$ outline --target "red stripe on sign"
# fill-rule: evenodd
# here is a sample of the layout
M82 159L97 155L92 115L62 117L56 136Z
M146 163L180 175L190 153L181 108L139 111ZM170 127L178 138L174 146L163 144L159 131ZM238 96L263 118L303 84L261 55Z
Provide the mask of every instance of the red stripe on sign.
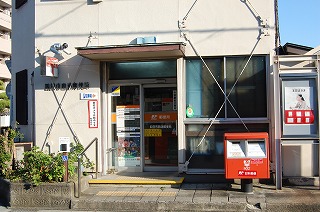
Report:
M313 124L314 122L314 114L313 110L285 110L285 115L284 120L285 124Z

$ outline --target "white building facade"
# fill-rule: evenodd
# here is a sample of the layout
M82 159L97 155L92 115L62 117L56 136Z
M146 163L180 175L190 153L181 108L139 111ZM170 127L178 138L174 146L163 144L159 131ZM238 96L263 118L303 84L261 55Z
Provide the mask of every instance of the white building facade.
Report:
M64 141L79 142L86 147L96 136L98 138L99 172L104 174L111 169L137 172L156 171L187 171L187 173L224 173L224 163L223 136L225 132L269 132L270 159L272 167L276 167L274 96L279 97L279 92L274 90L273 68L277 45L276 26L276 8L275 1L249 1L233 0L217 1L171 0L157 1L151 0L123 1L96 0L90 1L29 1L18 1L20 7L13 9L13 37L12 58L14 105L14 118L19 124L19 129L25 136L25 140L31 141L45 151L57 152ZM94 160L94 148L90 148L88 153Z

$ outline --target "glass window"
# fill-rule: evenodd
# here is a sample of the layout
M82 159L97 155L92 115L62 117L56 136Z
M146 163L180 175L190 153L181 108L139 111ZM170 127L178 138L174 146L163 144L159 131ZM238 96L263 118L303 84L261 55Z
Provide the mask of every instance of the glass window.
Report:
M242 74L240 74L248 60L248 57L232 57L226 59L226 81L227 95L230 93L229 99L232 104L236 110L240 117L267 117L266 87L266 72L265 57L252 57ZM238 117L235 111L228 102L227 110L228 118L236 118ZM237 85L234 85L237 80L238 79ZM232 89L233 85L235 87Z
M204 65L201 60L187 60L186 71L186 78L187 106L192 107L194 114L193 118L213 117L216 115L223 103L224 98L222 93L217 84L209 72ZM212 73L215 77L221 87L223 88L223 63L222 59L211 59L206 61L206 62ZM224 117L224 109L222 108L219 113L219 117Z
M248 60L248 57L232 57L209 59L205 60L211 72L211 74L204 65L200 59L190 59L186 61L186 86L187 100L186 105L193 109L193 118L213 118L217 115L217 118L236 118L238 117L233 107L235 108L241 118L266 117L267 115L266 80L266 64L264 56L256 56L252 57L244 70L243 69ZM233 106L230 105L230 103L224 104L225 97L221 90L221 88L225 92ZM216 79L218 84L214 81L213 75ZM226 64L223 63L225 58Z
M112 80L136 79L162 78L167 78L176 77L176 75L177 65L176 60L167 60L165 61L157 61L135 62L129 62L111 63L109 68L110 70L109 75L109 79Z
M206 169L224 169L224 134L227 132L242 132L246 130L242 124L220 125L212 125L210 129L207 133L204 139L202 138L210 125L195 124L186 125L186 154L187 160L193 154L192 158L190 161L189 168ZM247 126L250 132L268 132L268 124L248 124ZM204 140L202 142L198 148L198 146L202 139Z

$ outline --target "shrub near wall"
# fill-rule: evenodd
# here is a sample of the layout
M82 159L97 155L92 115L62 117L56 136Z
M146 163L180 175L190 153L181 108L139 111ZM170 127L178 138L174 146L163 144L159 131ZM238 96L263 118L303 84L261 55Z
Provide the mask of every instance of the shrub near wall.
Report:
M4 177L0 181L0 199L4 199L3 205L14 207L33 207L50 208L63 209L70 208L71 200L74 194L74 183L61 182L65 173L65 168L61 153L57 154L48 154L42 151L37 147L33 147L32 150L24 153L24 159L20 161L14 161L12 156L13 150L13 140L18 134L13 130L9 129L4 135L0 135L0 154L4 153L0 159L0 176ZM71 151L69 154L68 173L71 178L76 174L76 166L74 165L77 160L77 156L83 149L82 145L78 144L79 145L72 145ZM88 160L81 163L88 168L93 167L93 163ZM13 166L9 165L13 163Z

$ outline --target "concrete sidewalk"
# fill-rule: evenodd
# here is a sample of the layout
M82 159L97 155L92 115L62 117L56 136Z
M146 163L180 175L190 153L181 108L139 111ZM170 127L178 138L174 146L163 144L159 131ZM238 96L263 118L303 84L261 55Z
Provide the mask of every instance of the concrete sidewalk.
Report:
M119 186L99 186L91 187L84 191L81 197L73 201L72 210L121 211L283 211L320 211L320 191L318 187L304 187L306 186L285 187L281 190L275 190L274 186L259 184L254 184L254 191L251 195L242 192L239 184L231 184L231 187L226 184L187 184L185 183L178 187L166 186L140 186Z
M274 185L254 184L254 192L250 194L243 193L239 184L234 183L232 184L219 183L197 184L184 183L179 186L162 185L95 185L90 187L83 192L79 198L74 198L71 204L72 208L68 211L149 211L227 211L288 211L292 212L297 211L320 211L320 192L319 187L307 186L290 186L285 187L281 190L276 190ZM50 208L11 208L7 209L2 207L0 211L12 212L25 211L35 211L42 212L49 211L53 212L62 210L50 210Z

